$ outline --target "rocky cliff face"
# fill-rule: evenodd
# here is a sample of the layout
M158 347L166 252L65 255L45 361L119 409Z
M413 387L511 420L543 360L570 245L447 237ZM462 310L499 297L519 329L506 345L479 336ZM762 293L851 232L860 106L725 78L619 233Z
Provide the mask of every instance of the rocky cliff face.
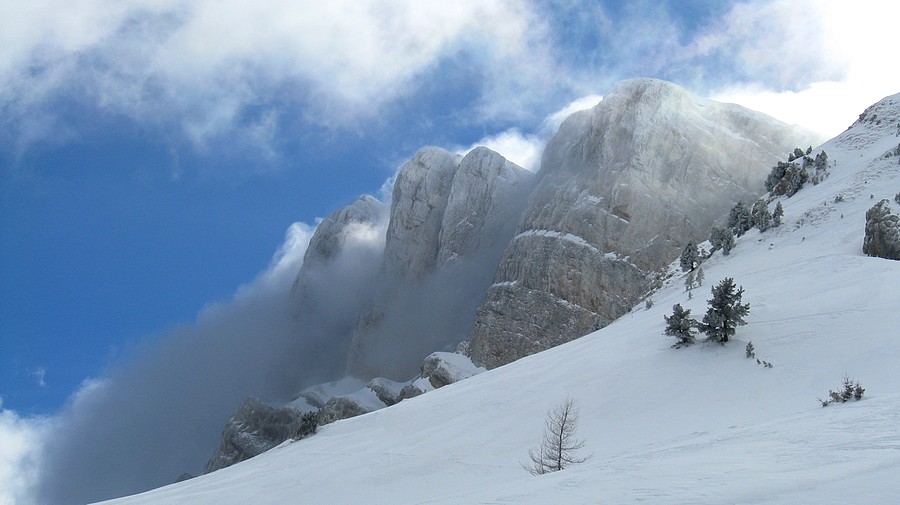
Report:
M225 424L219 447L204 468L204 473L209 473L255 456L272 448L290 438L299 426L302 412L288 407L278 408L270 407L254 397L249 397Z
M674 84L648 79L620 82L595 108L570 115L545 148L538 183L530 197L515 236L506 249L484 303L477 312L469 351L475 362L491 368L571 340L609 323L629 310L650 289L652 273L674 260L688 241L704 241L711 225L739 200L749 201L765 191L762 182L771 165L793 147L812 140L770 117L739 107L696 98Z
M381 376L400 381L414 374L423 358L434 351L452 348L468 338L469 327L505 245L512 236L533 175L486 148L478 147L463 157L435 148L423 148L401 170L395 183L381 276L378 285L377 301L362 313L353 332L347 370L350 375L366 378Z

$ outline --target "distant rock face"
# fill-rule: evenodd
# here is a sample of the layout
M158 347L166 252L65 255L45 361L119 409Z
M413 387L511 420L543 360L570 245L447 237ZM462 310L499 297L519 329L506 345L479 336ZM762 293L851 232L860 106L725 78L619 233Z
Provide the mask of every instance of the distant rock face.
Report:
M651 274L674 260L688 241L705 241L711 225L739 200L750 201L765 191L762 182L773 163L796 145L804 145L812 139L767 116L736 106L696 98L674 84L648 79L620 82L595 108L570 115L545 148L539 178L525 208L517 233L506 249L485 299L476 316L469 352L476 363L492 368L584 335L624 314L651 288Z
M353 232L354 227L377 227L379 222L386 210L386 205L370 195L364 195L359 197L352 203L335 211L319 223L305 253L302 266L294 282L294 291L304 293L306 286L309 282L310 272L325 265L334 260L342 249L347 239L348 234Z
M454 177L461 157L438 148L424 148L402 167L395 182L393 190L389 225L387 230L384 265L391 271L415 278L434 269L437 261L441 228Z
M398 380L413 374L422 359L430 353L466 339L469 326L505 245L514 234L516 223L534 175L510 162L495 152L483 147L475 148L464 157L431 147L421 150L401 168L395 183L383 258L380 300L361 313L353 333L347 368L349 374L360 378L385 377Z
M891 204L887 199L883 199L866 212L865 236L863 244L863 252L869 256L895 260L900 260L900 215L891 214Z
M533 174L510 162L497 153L485 147L476 147L461 160L454 176L440 230L438 248L437 267L445 266L480 251L504 247L514 230L521 208L518 203L524 201L524 193Z
M278 445L292 436L299 426L302 412L287 407L275 409L253 397L249 397L225 424L219 447L204 468L204 473L209 473L253 457Z

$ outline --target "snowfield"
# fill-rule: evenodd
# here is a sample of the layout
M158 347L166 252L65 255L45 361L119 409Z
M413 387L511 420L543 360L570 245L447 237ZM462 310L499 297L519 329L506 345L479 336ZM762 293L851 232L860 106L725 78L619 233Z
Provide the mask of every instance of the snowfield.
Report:
M702 265L706 280L689 301L680 271L652 296L653 306L640 305L608 327L570 343L375 412L322 427L314 437L283 445L255 458L217 472L135 496L109 501L109 505L190 504L195 505L316 503L343 504L606 504L642 502L660 504L900 503L900 262L863 256L865 212L882 198L890 199L895 214L900 208L892 199L900 190L900 156L884 156L900 142L900 94L881 101L880 123L862 122L812 152L827 151L832 175L817 186L809 184L791 199L782 198L785 224L761 234L755 228L739 239L728 258L719 252ZM676 339L663 336L664 318L678 302L702 319L712 284L732 276L751 306L747 321L727 345L701 343L684 349L670 348ZM560 472L535 477L522 468L530 449L540 444L546 412L569 397L575 400L580 416L577 433L591 459ZM823 407L816 399L839 387L845 374L867 389L861 401ZM745 357L746 342L752 341L758 357L775 365L768 369Z

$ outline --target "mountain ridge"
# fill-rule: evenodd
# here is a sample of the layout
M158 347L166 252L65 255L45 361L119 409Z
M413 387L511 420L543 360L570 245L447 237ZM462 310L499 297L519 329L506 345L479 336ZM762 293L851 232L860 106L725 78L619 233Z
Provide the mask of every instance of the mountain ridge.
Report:
M703 263L709 285L729 276L746 289L744 300L752 305L746 322L729 344L700 344L684 349L671 349L672 339L663 336L664 317L675 302L702 314L705 296L688 297L676 264L670 266L671 275L655 293L653 307L639 306L599 331L384 410L324 426L315 437L284 445L245 462L193 480L106 503L128 505L175 503L282 503L287 501L393 503L632 503L640 499L662 504L825 502L886 503L896 497L893 475L900 466L895 444L900 434L900 378L894 368L900 356L900 341L887 337L900 331L895 289L900 283L900 263L861 254L866 211L881 199L892 198L900 188L899 156L884 156L899 144L894 124L857 123L842 135L820 146L832 161L831 175L817 185L809 184L792 197L776 197L785 207L784 225L762 232L751 230L738 239L729 257L717 252ZM581 465L536 478L519 466L540 438L545 412L568 396L581 408L578 434L594 457ZM838 385L844 373L861 381L867 392L862 401L822 408L816 399ZM745 356L745 344L752 341L759 356L775 365L766 369ZM900 120L900 93L878 103Z

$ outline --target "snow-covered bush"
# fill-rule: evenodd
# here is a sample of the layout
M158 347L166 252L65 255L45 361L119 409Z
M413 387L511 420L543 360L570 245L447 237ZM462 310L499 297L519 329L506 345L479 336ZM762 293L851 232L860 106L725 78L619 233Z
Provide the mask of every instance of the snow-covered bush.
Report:
M690 317L690 309L684 309L680 304L673 305L673 312L671 316L663 316L667 326L664 331L665 335L677 338L679 340L672 346L678 348L695 343L695 330L699 323L694 319Z
M319 410L304 413L301 418L300 423L293 437L294 441L305 438L315 434L320 423L320 419Z
M858 381L854 381L845 375L841 387L837 390L829 390L828 396L826 399L818 398L819 402L825 407L833 403L844 403L852 399L857 401L861 399L865 391Z
M709 240L712 246L713 251L720 249L722 249L724 255L729 255L731 250L734 246L734 236L730 228L711 227Z

